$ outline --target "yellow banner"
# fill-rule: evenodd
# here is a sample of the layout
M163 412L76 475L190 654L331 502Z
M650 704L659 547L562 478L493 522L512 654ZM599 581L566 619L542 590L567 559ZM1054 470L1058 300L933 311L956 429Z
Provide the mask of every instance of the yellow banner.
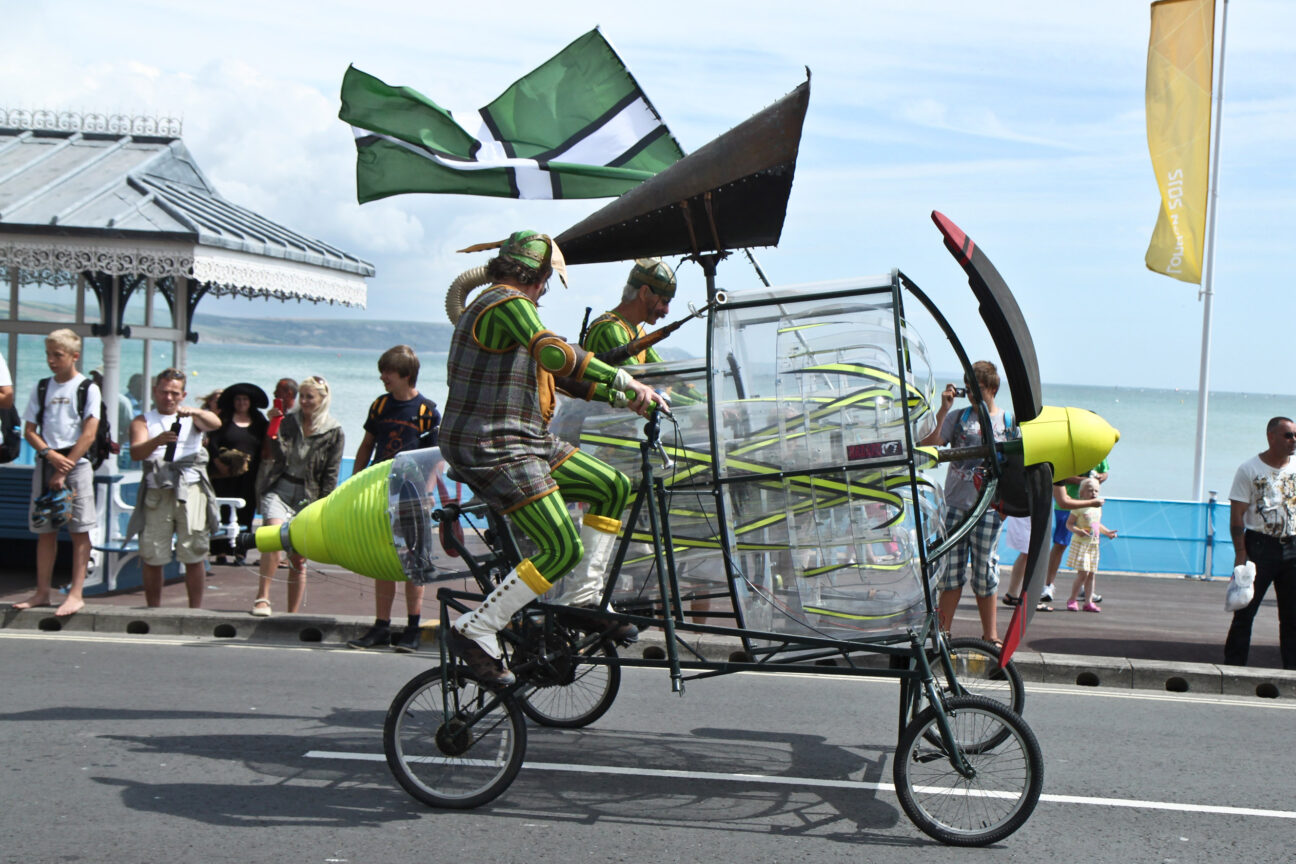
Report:
M1160 0L1152 3L1146 86L1146 118L1149 149L1161 196L1160 212L1145 258L1147 268L1182 281L1201 284L1209 177L1210 129L1213 46L1214 0Z

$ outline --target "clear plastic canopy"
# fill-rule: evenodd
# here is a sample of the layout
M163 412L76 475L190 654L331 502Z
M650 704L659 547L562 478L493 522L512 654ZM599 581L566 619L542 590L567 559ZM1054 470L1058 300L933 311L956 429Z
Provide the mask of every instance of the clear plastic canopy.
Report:
M895 632L919 621L925 610L917 510L929 545L941 536L941 491L908 460L909 449L934 429L934 380L923 341L897 312L893 278L734 294L711 317L710 361L678 361L631 368L632 374L670 395L674 423L663 423L662 439L671 467L650 456L668 494L670 546L683 599L733 594L743 625L755 630L850 637ZM643 420L624 411L567 400L554 423L555 431L636 479L640 476ZM614 596L623 604L657 600L658 590L648 513L641 509ZM714 391L714 425L707 392Z
M893 277L733 294L709 316L709 359L631 367L632 374L670 396L673 414L661 425L662 451L647 454L666 493L663 554L673 561L683 604L705 604L706 599L732 598L740 624L752 630L849 638L894 633L920 621L939 565L923 566L923 552L942 537L942 492L917 466L912 449L934 429L934 380L924 342L903 317L897 279ZM406 578L426 583L462 567L445 553L433 512L447 502L470 503L472 490L451 480L438 448L399 454L390 468L386 493L393 541ZM643 463L644 420L624 410L564 398L550 428L638 481ZM641 504L624 517L630 534L613 598L627 608L661 609L649 509Z

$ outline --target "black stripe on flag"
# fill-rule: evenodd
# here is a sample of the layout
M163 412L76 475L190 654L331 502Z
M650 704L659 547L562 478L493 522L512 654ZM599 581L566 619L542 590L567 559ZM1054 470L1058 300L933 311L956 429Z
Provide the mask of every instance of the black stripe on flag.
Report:
M660 125L655 129L646 135L638 142L608 164L608 167L621 167L626 164L646 148L661 138L668 135L668 131L664 125Z
M590 135L606 124L629 105L642 98L647 103L646 97L639 90L633 90L598 117L554 147L532 157L538 161L547 161L551 160L564 161L560 156L563 152Z
M415 143L384 134L372 133L354 138L358 150L380 143L394 144L433 157L437 157L449 161L459 162L467 164L476 162L476 160L437 150L420 143Z
M484 123L490 132L493 138L501 144L507 157L515 159L517 155L511 142L503 138L494 118L488 110L483 109L480 113ZM520 190L517 183L515 169L507 167L506 172L509 181L510 197L515 198L520 198Z

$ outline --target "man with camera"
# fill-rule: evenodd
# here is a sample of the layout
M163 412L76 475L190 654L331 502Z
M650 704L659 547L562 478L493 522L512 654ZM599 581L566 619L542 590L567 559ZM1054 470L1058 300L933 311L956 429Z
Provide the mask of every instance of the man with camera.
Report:
M140 496L127 528L127 537L139 535L142 578L147 606L160 606L163 583L163 567L172 560L172 541L174 536L175 557L184 565L189 607L201 607L210 534L219 523L214 491L205 468L208 457L203 444L203 434L221 428L220 417L210 410L186 407L185 372L169 367L158 374L153 389L154 408L134 418L130 427L130 459L142 462L143 475Z
M940 624L948 632L964 586L970 578L985 640L998 644L996 598L998 583L998 546L1003 517L997 509L989 508L963 539L947 553L947 564L938 584ZM983 441L979 413L974 405L952 413L950 409L955 398L967 395L967 391L949 383L941 395L941 405L936 415L938 427L920 443L927 445L936 444L963 447L980 445ZM978 498L984 470L982 460L969 460L950 463L945 483L946 525L951 530L964 520ZM995 400L1000 384L997 368L989 361L978 361L971 367L981 399L990 417L994 440L1002 441L1019 436L1019 431L1010 413L998 407Z

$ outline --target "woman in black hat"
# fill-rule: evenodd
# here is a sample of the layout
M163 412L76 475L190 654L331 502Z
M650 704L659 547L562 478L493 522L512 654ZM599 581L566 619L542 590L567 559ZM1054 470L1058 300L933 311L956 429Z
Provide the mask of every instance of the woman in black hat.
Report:
M246 504L236 511L237 522L244 531L249 531L257 506L256 481L268 420L260 409L267 408L269 400L262 388L250 383L238 383L224 389L218 400L222 426L208 435L209 464L208 469L217 497L242 498ZM228 539L220 538L212 540L212 552L217 553L216 564L225 564L224 552L229 551ZM240 567L245 563L243 556L235 556L234 563Z

